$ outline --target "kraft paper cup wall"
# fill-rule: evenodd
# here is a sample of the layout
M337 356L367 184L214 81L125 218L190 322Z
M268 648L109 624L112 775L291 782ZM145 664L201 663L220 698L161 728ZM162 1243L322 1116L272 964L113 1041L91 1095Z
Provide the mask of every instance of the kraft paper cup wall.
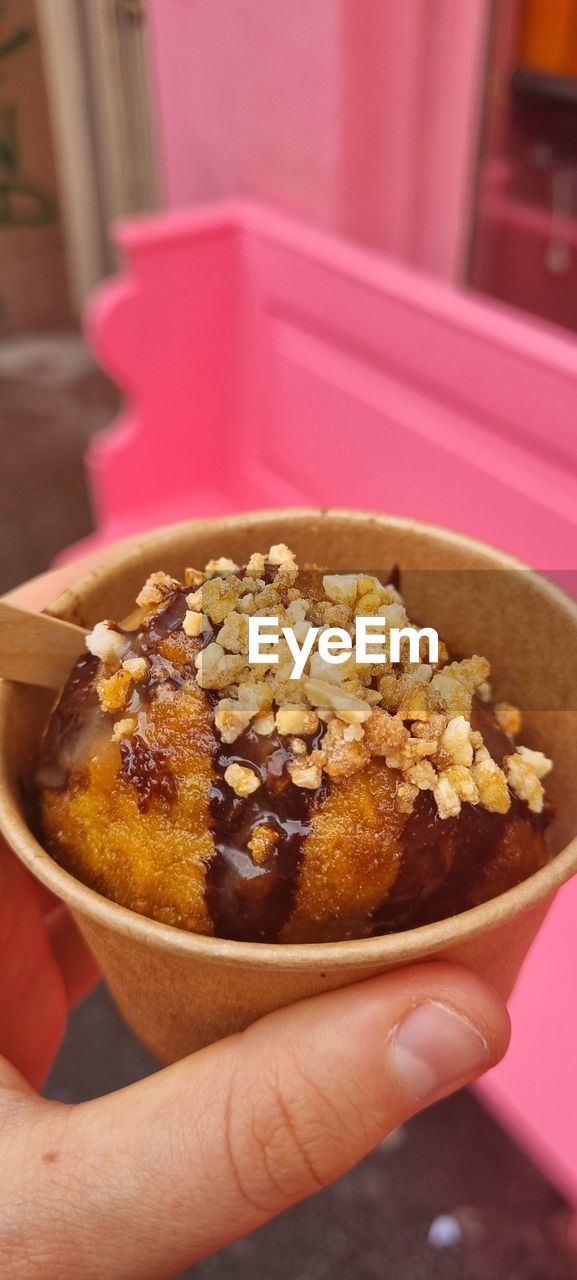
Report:
M190 934L140 916L106 899L73 878L46 853L31 832L28 815L35 756L52 697L36 689L5 683L0 691L0 823L6 839L31 872L69 906L107 980L117 1004L134 1032L162 1060L171 1061L245 1026L264 1013L299 999L435 955L465 964L509 995L526 953L560 885L577 870L577 713L568 696L570 673L577 671L577 606L561 592L496 550L440 529L377 515L338 511L274 512L177 525L146 536L139 545L86 576L56 601L48 611L88 627L104 617L122 618L131 612L137 592L149 573L160 568L181 577L185 565L202 566L212 556L227 555L241 563L252 553L284 540L296 553L301 564L314 562L332 569L386 569L396 564L409 573L408 612L461 643L461 652L481 652L492 661L496 696L552 710L527 716L525 740L545 750L556 762L549 789L558 812L552 831L555 855L549 865L510 891L461 915L397 935L337 943L292 945L244 943ZM499 573L444 575L442 594L430 569L509 571L505 618Z

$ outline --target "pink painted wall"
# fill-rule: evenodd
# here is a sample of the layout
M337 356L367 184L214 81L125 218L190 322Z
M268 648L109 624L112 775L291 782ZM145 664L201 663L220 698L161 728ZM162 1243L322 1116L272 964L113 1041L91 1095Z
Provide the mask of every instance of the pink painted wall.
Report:
M490 0L307 0L150 0L151 38L167 202L172 207L237 195L260 198L451 279L462 278L467 251Z

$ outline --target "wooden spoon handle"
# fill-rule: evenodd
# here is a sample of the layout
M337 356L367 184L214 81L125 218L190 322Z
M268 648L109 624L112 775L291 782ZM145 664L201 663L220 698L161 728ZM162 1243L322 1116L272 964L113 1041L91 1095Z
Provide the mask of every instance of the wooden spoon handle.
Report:
M72 666L85 648L84 639L86 632L80 627L42 613L34 613L0 600L0 676L9 680L56 689L63 685Z

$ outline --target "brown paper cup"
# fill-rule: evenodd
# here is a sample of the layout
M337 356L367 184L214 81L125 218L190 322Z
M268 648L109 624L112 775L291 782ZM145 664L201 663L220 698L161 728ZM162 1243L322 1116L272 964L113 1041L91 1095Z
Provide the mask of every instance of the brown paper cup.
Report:
M146 575L160 568L181 577L185 564L202 565L212 556L227 555L242 563L250 553L282 541L294 549L301 564L313 561L334 569L385 569L397 563L407 574L415 600L408 598L409 609L467 652L481 652L492 661L496 697L553 709L528 716L525 740L544 749L556 762L549 789L558 813L552 831L555 854L550 864L509 892L455 917L396 935L335 943L295 945L251 944L189 934L134 913L96 894L57 865L32 835L27 816L37 744L52 699L36 689L4 683L0 691L0 823L6 839L31 872L69 906L107 980L117 1004L135 1033L161 1060L170 1061L250 1024L255 1018L290 1002L433 956L462 963L490 981L507 997L557 889L577 870L577 712L568 708L568 673L577 671L577 606L560 591L498 551L440 529L383 516L337 511L269 512L174 526L148 535L140 544L91 572L56 601L49 612L89 627L103 617L125 617ZM471 570L467 574L443 575L443 593L430 569ZM508 571L506 600L496 586L503 576L496 571L476 575L472 570Z

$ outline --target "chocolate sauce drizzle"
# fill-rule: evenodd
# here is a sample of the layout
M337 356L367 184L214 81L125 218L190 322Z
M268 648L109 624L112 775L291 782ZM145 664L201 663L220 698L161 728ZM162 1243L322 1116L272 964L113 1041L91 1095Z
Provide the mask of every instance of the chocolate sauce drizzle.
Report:
M463 804L458 818L440 818L432 792L424 791L420 795L403 831L401 839L404 855L399 873L386 899L374 913L372 922L374 935L395 932L449 917L465 909L472 891L478 884L484 868L491 864L507 825L519 818L543 836L552 815L547 803L542 814L534 814L517 797L512 797L511 806L506 814L491 812L479 805ZM482 732L486 746L494 760L501 765L505 756L514 751L514 742L499 726L492 707L474 697L471 718L472 729Z
M95 675L98 668L98 659L87 653L76 662L64 686L61 696L53 710L43 739L35 777L36 786L41 789L46 788L60 790L66 788L72 774L76 772L72 763L75 743L84 728L100 708L94 684Z
M50 717L42 745L36 775L36 785L41 788L64 789L77 771L70 763L83 730L97 727L100 719L103 732L109 733L110 718L100 707L95 680L100 661L91 654L85 654L75 664ZM135 715L150 703L159 684L169 682L175 687L182 687L194 673L193 668L176 668L156 651L160 642L172 632L180 628L186 611L186 587L172 592L164 609L144 622L138 631L125 630L119 626L115 629L126 637L125 659L146 656L151 664L148 675L142 682L135 684L126 711L126 715ZM136 788L139 798L139 807L144 810L154 792L172 800L176 792L176 781L169 770L167 756L159 749L151 749L140 734L136 734L130 739L122 739L120 746L123 774Z
M175 799L177 792L177 781L169 766L169 753L157 746L153 747L137 732L120 741L121 766L120 775L136 789L138 806L142 813L148 808L151 798L155 796L170 803Z
M232 745L219 744L215 758L216 777L211 787L210 808L214 833L215 853L207 869L207 901L217 935L238 940L276 941L292 911L312 812L325 796L328 788L326 782L313 792L293 785L286 766L293 757L279 735L262 736L250 727ZM224 772L232 762L249 767L260 777L261 787L246 798L237 797L224 780ZM262 826L270 827L279 838L263 862L256 862L247 846L255 829ZM309 739L311 749L317 747L321 733L313 741Z
M507 825L517 818L543 834L548 822L548 814L534 815L515 797L507 814L496 813L465 803L458 818L440 819L433 796L430 792L421 792L402 834L404 855L398 876L385 900L373 914L371 931L375 934L391 933L418 926L454 915L476 902L470 896L477 891L484 869L492 864Z
M144 657L149 661L149 670L145 679L135 684L132 696L127 708L127 714L134 714L151 701L158 686L169 681L174 687L181 688L195 675L193 665L178 668L156 651L159 645L172 633L180 630L187 610L186 597L189 588L177 588L169 596L166 604L160 611L144 621L137 632L124 632L129 640L129 646L125 655L125 659Z
M209 805L215 849L206 871L206 901L218 936L242 940L275 941L292 911L304 850L304 841L310 830L310 815L328 789L326 783L313 792L293 786L286 767L292 756L280 735L261 736L251 727L229 746L214 736L214 779L211 785ZM146 656L152 665L147 679L137 684L126 712L135 713L154 696L157 683L169 679L177 687L194 678L194 668L175 670L157 651L159 643L172 631L181 629L189 587L174 592L165 608L149 619L131 643L129 657ZM144 810L155 793L170 801L176 793L176 782L157 750L153 753L138 733L121 743L124 776L137 787L140 808ZM232 762L248 766L260 776L261 787L249 797L239 798L224 780L225 771ZM264 861L258 862L247 847L256 827L269 826L279 838ZM209 626L203 633L200 648L206 647L215 639L216 629ZM263 577L266 583L274 581L277 569L266 562ZM311 750L317 746L324 731L324 724L314 739L308 739ZM213 706L217 699L208 693Z
M157 647L167 636L181 628L186 608L186 588L179 588L171 594L165 607L143 623L139 632L125 632L130 641L125 658L147 657L149 664L148 673L144 680L135 683L126 711L128 715L135 715L151 703L159 686L169 683L175 688L183 688L187 678L192 678L193 670L179 669L157 652ZM170 766L170 752L148 742L142 732L137 731L120 741L121 776L136 789L138 808L145 813L154 797L171 804L177 796L177 780Z
M207 868L206 881L207 904L218 936L238 940L277 941L284 925L292 914L304 853L304 843L311 830L310 822L313 812L328 792L328 778L314 791L296 787L291 780L286 767L293 758L286 741L276 731L269 735L260 735L250 726L233 744L217 742L214 760L215 777L210 792L210 811L214 836L215 852ZM238 797L224 779L225 770L234 763L251 768L261 780L261 786L247 798ZM247 845L258 827L269 827L279 837L264 860L256 860ZM278 569L267 560L261 576L267 585L275 580ZM310 751L318 747L326 727L322 723L316 734L305 739ZM203 648L213 640L215 632L203 634ZM247 570L239 569L238 576L244 577Z

